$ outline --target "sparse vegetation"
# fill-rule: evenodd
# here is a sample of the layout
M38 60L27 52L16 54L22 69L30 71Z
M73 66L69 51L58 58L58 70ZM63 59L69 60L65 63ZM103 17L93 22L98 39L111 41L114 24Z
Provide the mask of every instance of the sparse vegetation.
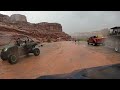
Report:
M87 38L79 38L78 41L87 41Z

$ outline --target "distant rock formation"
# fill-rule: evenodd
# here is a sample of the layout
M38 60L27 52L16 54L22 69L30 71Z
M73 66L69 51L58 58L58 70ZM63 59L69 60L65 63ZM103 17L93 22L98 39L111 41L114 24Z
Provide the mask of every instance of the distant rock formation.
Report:
M19 35L27 35L42 42L45 42L49 40L52 41L56 42L57 41L66 40L64 41L69 40L71 40L71 36L67 34L64 31L63 33L62 26L62 25L58 23L50 23L46 22L36 23L37 24L33 23L27 22L27 20L26 16L18 14L11 15L9 18L9 16L0 14L0 33L3 37L4 34L5 36L8 35L6 36L17 37Z
M10 16L10 18L11 22L27 22L26 16L24 15L18 14L14 14Z
M108 33L109 35L109 30L111 29L106 28L101 30L96 31L86 32L80 32L72 34L70 35L74 38L85 38L85 39L95 35L101 35L105 37L107 37Z
M8 15L6 15L0 14L0 22L10 22L10 19Z

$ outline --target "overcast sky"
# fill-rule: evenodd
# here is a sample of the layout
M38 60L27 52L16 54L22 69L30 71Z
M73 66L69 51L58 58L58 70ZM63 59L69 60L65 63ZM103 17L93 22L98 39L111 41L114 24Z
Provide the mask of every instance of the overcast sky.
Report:
M82 32L93 31L102 29L106 28L110 28L116 26L120 26L120 11L0 11L1 14L5 14L11 16L9 15L16 14L21 14L27 16L28 23L29 22L33 23L48 22L56 22L61 24L63 28L63 31L69 34L71 33L78 32Z

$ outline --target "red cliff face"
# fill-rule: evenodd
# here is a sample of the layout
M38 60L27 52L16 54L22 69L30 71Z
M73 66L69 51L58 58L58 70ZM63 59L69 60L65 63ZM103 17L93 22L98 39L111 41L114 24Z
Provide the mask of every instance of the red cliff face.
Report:
M27 35L42 42L49 41L47 40L53 41L68 40L72 39L71 38L70 36L62 31L62 27L61 24L57 23L49 23L45 22L34 24L36 23L31 23L27 22L26 17L24 16L20 17L20 14L19 16L14 18L14 19L11 20L11 17L13 18L13 16L10 17L5 15L2 15L1 13L0 18L0 35L6 35L11 37L15 36L13 37L20 35L18 34L23 35ZM23 18L22 20L19 18Z

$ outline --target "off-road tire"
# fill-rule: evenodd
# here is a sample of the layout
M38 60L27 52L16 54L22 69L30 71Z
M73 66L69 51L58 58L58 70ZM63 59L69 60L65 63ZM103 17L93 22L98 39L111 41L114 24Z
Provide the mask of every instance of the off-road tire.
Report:
M16 56L14 55L10 55L8 61L10 64L16 64L18 61Z
M1 55L1 59L4 61L6 61L8 59L6 58Z
M97 43L93 43L93 46L97 46Z
M35 48L33 51L34 55L37 56L41 53L40 52L39 48Z
M116 52L120 53L120 45L119 47L120 44L118 43L117 42L114 48L115 52Z
M118 47L116 47L114 48L115 52L120 53L120 48Z
M89 45L90 45L89 41L88 44Z

